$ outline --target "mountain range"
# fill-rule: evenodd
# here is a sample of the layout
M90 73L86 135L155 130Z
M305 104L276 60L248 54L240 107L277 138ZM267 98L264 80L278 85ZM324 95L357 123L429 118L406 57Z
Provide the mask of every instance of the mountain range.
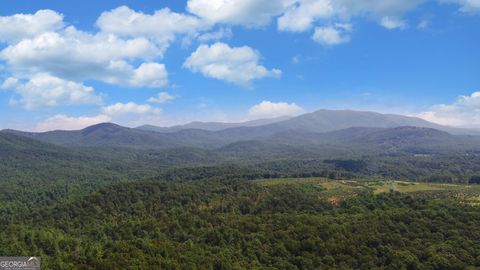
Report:
M365 111L341 110L329 110L324 109L294 117L281 117L270 119L263 119L239 123L194 122L184 125L169 127L158 127L150 125L141 126L136 129L161 132L174 132L187 129L199 129L211 131L219 131L234 128L253 128L248 130L264 129L281 130L292 130L317 133L326 132L354 127L376 127L389 128L403 126L411 126L432 128L445 131L454 134L461 134L480 135L480 130L476 130L463 128L456 128L437 124L415 117L391 114L383 114L375 112Z
M370 155L382 153L443 153L463 151L473 151L480 148L480 136L473 135L476 131L443 126L413 117L372 112L342 110L344 111L321 110L290 118L280 118L233 124L229 128L219 129L222 125L226 127L226 123L202 123L198 122L187 125L174 127L157 131L152 127L129 128L110 123L104 123L73 131L52 131L40 133L11 130L2 130L0 134L15 136L58 146L101 152L101 149L115 149L120 153L129 153L133 151L161 151L164 156L163 162L174 153L176 158L192 160L189 156L200 157L194 160L202 160L208 163L217 160L279 159L296 158L296 159Z
M65 183L72 180L76 188L87 191L109 183L147 177L186 178L195 179L212 171L208 167L218 168L227 164L236 165L235 170L244 172L254 178L263 175L322 175L342 170L359 177L379 176L422 180L439 175L447 179L465 179L480 170L480 136L474 135L476 131L447 127L428 122L418 118L370 112L321 110L291 118L266 121L262 125L237 123L232 127L219 129L222 124L196 123L195 130L188 125L161 132L136 128L130 128L111 123L98 124L80 130L68 131L61 130L37 133L12 130L0 130L0 175L4 182L0 181L0 188L12 190L7 194L0 194L0 199L21 190L24 185L41 186L48 196L64 196L75 193L75 189L64 190ZM193 168L179 176L177 171L167 173L180 168ZM223 167L223 172L228 173L231 167ZM25 195L25 203L31 203L29 197Z
M448 135L460 135L464 137L456 137L465 139L465 135L477 135L479 131L443 126L413 117L372 112L344 110L340 111L326 110L321 110L291 118L279 118L231 124L225 123L206 123L196 122L186 125L167 128L156 128L152 126L143 126L136 128L129 128L110 123L104 123L91 126L81 130L71 131L63 131L59 130L40 133L9 130L2 130L3 133L15 134L53 144L73 146L129 147L141 149L162 149L183 147L219 148L235 142L259 140L289 144L309 143L313 144L339 142L345 137L344 143L351 140L358 141L362 137L385 128L384 132L394 133L393 137L404 137L411 133L418 134L419 129L394 129L401 127L413 127L443 131L444 138ZM439 134L427 133L432 136Z
M182 125L178 125L169 127L161 127L150 125L143 125L136 128L139 129L148 131L165 132L174 132L186 129L199 129L211 131L217 131L230 128L241 127L252 127L265 125L274 123L279 122L292 118L288 116L283 116L281 117L272 118L266 119L260 119L249 121L236 123L220 122L201 122L197 121Z

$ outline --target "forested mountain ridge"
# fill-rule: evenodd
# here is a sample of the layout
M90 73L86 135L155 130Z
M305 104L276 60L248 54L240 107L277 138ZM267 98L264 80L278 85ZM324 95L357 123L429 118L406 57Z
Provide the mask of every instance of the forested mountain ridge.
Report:
M190 174L202 174L204 170L221 171L225 174L229 170L224 170L226 164L236 164L243 175L248 177L305 176L321 176L335 178L374 177L440 182L467 182L480 171L480 136L454 135L432 128L404 126L390 128L376 127L354 127L322 133L290 129L270 125L253 127L232 128L218 131L188 129L167 133L139 130L108 123L104 123L73 131L56 131L37 133L6 130L0 132L1 187L7 191L0 195L0 201L8 201L27 186L36 187L25 194L35 194L37 200L32 202L25 196L14 199L26 204L42 204L68 197L72 194L81 194L112 183L155 176L170 177L172 170L182 170L189 167L198 168ZM199 178L190 175L186 178ZM5 209L11 207L4 204Z
M39 133L27 132L23 132L12 130L5 130L1 132L12 133L51 143L62 145L91 146L114 146L116 147L129 146L155 148L163 148L167 146L180 146L168 136L164 136L158 133L128 128L111 123L102 123L85 128L81 130L71 131L51 131Z
M223 123L203 123L195 122L181 126L176 126L169 128L151 127L138 127L142 129L161 132L173 132L185 129L202 129L212 131L231 130L239 132L245 130L251 133L257 133L262 134L281 131L292 130L301 132L318 133L322 133L356 127L389 128L404 126L410 126L432 128L445 131L454 134L465 134L480 135L480 131L476 130L449 127L437 124L415 117L391 114L384 114L368 111L338 110L330 110L322 109L309 113L303 114L299 116L287 118L282 117L278 118L258 120L249 122L229 124ZM234 134L233 131L228 134Z
M195 147L209 149L226 147L230 144L248 141L256 141L273 142L290 145L309 144L318 145L322 144L351 145L358 143L377 145L384 143L388 140L397 143L416 143L420 145L436 143L440 147L447 144L452 144L460 146L477 143L477 136L461 135L452 136L450 131L468 133L468 130L455 129L434 124L417 118L395 115L388 115L371 112L339 111L320 110L316 112L265 125L249 127L241 127L229 128L215 131L200 129L182 129L177 131L157 132L124 127L110 123L99 124L75 131L53 131L40 133L5 130L1 132L20 135L51 143L62 145L77 146L128 147L140 149L164 149L180 147Z

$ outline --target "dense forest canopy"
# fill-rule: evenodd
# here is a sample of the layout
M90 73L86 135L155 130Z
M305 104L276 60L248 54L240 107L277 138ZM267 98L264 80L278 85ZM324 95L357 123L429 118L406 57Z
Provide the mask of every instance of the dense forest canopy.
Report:
M366 192L334 206L322 196L323 188L300 185L279 185L264 187L245 180L237 179L224 181L210 180L176 183L146 181L111 186L70 202L21 214L13 220L2 224L0 243L0 254L37 254L43 257L45 269L424 269L474 269L480 267L480 208L466 205L447 197L434 199L428 194L407 195L399 193L385 193L378 195Z

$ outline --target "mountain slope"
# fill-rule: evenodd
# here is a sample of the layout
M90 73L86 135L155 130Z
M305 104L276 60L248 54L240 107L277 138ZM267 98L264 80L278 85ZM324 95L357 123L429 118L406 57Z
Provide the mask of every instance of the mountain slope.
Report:
M159 133L140 130L124 127L110 123L103 123L88 127L84 129L75 131L52 131L40 133L24 132L9 130L3 131L6 132L16 134L43 141L60 145L79 146L99 146L122 147L149 148L157 149L173 147L182 145L174 140L171 136L165 136Z
M448 127L429 122L419 118L405 116L364 111L338 110L319 110L315 112L305 114L282 121L261 126L229 128L224 130L218 131L222 136L235 140L252 140L268 138L280 133L293 132L298 134L305 133L322 133L358 127L366 128L392 128L406 126L429 128L445 131L454 134L471 134L480 135L480 132L471 130Z
M74 194L81 195L86 193L96 187L119 181L125 177L114 168L119 166L112 160L96 155L92 155L73 149L43 142L10 133L0 132L0 191L0 215L5 211L22 212L14 207L29 207L47 205L56 200L60 200ZM127 163L122 165L127 168Z
M226 159L247 161L272 160L330 159L346 159L356 158L361 159L365 157L397 155L404 156L425 155L457 155L464 156L468 153L480 153L480 136L472 136L452 135L448 133L430 128L408 127L384 128L363 128L359 127L323 133L311 133L291 131L282 131L271 136L261 137L251 140L240 140L217 149L214 151Z
M432 123L419 118L390 114L383 114L374 112L362 111L340 110L319 110L314 112L305 114L294 118L270 125L299 131L318 132L318 133L344 129L352 127L366 127L389 128L404 126L426 127L440 129L444 128L443 126Z
M50 144L36 140L10 133L6 132L0 132L0 159L13 159L19 157L23 154L27 154L34 158L39 157L46 157L65 158L70 155L74 155L74 152L62 147L55 145Z

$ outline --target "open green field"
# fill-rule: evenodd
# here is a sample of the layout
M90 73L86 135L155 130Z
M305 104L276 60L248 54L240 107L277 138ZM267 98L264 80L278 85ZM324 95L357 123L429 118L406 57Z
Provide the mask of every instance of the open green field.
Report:
M480 205L480 185L453 184L412 182L393 180L389 181L383 180L370 180L366 179L346 180L333 180L325 178L293 178L261 179L253 181L262 186L289 185L296 185L308 188L317 188L322 196L324 196L333 203L337 203L346 199L357 195L363 192L371 192L378 194L393 191L404 193L417 194L423 194L447 196L472 205Z

